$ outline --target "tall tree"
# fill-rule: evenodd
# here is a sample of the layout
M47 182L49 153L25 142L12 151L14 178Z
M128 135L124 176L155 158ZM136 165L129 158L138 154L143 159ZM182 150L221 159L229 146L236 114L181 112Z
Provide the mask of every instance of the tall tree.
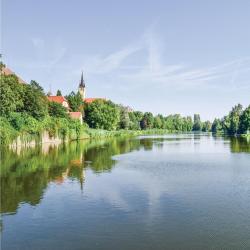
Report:
M56 95L57 96L62 96L62 94L60 90L58 88Z
M246 134L250 133L250 104L243 112L241 116L240 117L238 133L242 134Z
M66 98L69 104L71 111L75 112L78 111L82 111L83 109L83 105L84 103L81 96L79 92L76 93L72 91L67 97L66 95Z
M134 112L129 112L129 116L130 122L129 128L132 130L139 130L141 129L140 124L141 119L142 121L143 113L139 111L132 111Z
M33 90L38 92L42 95L46 95L44 93L44 91L42 87L39 83L34 80L31 80L30 82L30 86L31 86Z
M198 114L194 114L194 118L193 131L201 131L202 128L202 124L200 119L200 115Z
M64 107L59 103L53 102L49 102L48 108L48 112L50 116L55 117L64 118L68 118L68 116L67 109Z
M153 127L158 129L162 129L163 127L163 116L159 114L154 118L154 123Z
M211 126L212 126L210 121L204 121L206 122L202 123L202 131L205 132L210 132L211 130Z
M227 132L230 134L236 134L238 132L240 120L240 117L243 111L243 108L241 104L237 104L239 105L234 106L230 112L228 116L229 117L225 119L225 123L229 124L226 126L228 130Z
M7 76L3 74L1 74L0 79L0 115L3 116L7 116L11 112L16 112L22 110L23 106L24 106L23 99L23 92L25 87L22 83L21 85L18 81L18 78L14 75L9 75Z
M120 117L120 112L119 108L115 104L110 101L98 100L97 100L93 102L85 105L84 107L85 113L85 119L89 127L93 128L109 130L115 130L119 127Z
M153 128L154 122L154 118L152 113L150 112L145 112L141 121L141 129L149 129Z
M120 110L120 128L123 129L128 129L130 124L129 112L128 111L127 107L123 107L121 104L120 106L118 106Z
M213 122L211 127L211 131L214 133L223 132L223 129L221 120L217 118L215 118Z

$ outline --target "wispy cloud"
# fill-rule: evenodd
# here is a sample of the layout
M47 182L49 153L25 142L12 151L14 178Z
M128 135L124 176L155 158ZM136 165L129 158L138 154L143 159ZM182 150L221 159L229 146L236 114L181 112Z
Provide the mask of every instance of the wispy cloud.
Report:
M154 26L151 26L143 35L129 45L105 55L104 54L84 55L80 53L76 55L67 55L67 48L58 40L53 44L48 44L43 39L35 37L31 39L36 55L36 60L31 62L26 63L26 67L46 70L46 73L50 75L55 69L63 71L65 68L70 74L77 75L83 69L86 75L91 76L92 79L102 76L111 79L111 81L122 84L116 84L117 87L130 89L145 87L152 84L157 88L172 87L179 89L195 87L223 88L225 86L250 88L249 77L242 79L242 75L244 76L249 75L250 69L250 57L242 58L227 62L223 62L212 66L195 66L193 62L186 62L174 63L169 62L168 51L166 51L165 41L160 36L154 32ZM239 77L241 80L243 84L239 84ZM67 56L68 60L62 60ZM22 62L23 67L26 62Z
M125 59L142 49L140 48L142 47L135 45L131 45L120 50L112 53L106 56L96 55L89 57L85 60L84 65L83 64L84 69L90 73L101 74L105 74L113 72L120 68Z
M177 88L187 88L200 86L207 87L223 87L223 82L227 82L227 84L234 85L240 73L245 73L250 71L250 58L248 57L221 63L217 65L205 67L197 67L193 66L188 62L185 63L181 62L176 64L166 63L167 59L163 60L163 54L165 59L167 57L165 51L164 44L161 38L153 32L150 27L134 44L121 49L105 56L97 55L92 56L86 59L82 64L85 69L87 74L96 75L105 74L103 75L109 76L117 81L125 81L128 87L141 87L153 83L155 87L174 86ZM146 58L145 63L139 64L133 63L137 56L137 52L143 53ZM224 79L226 81L220 81L220 85L218 83L220 79Z

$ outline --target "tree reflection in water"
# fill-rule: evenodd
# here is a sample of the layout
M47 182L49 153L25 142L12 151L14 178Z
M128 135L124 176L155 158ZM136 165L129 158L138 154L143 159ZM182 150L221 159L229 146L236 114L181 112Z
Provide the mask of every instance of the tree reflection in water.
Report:
M73 142L69 144L53 145L42 145L35 148L19 150L2 150L1 155L1 213L16 213L20 203L27 203L33 205L39 204L49 183L61 184L66 180L78 181L81 189L83 188L85 177L85 169L90 169L96 173L109 172L114 167L116 162L112 158L112 156L127 153L136 150L152 150L154 146L158 148L163 146L165 140L173 141L173 137L167 138L153 138L141 137L143 138L113 139L102 141L89 141ZM250 153L250 140L246 138L226 138L226 141L230 143L230 148L231 152L245 152ZM175 138L175 140L191 139L189 138ZM213 137L214 140L219 140L222 138L217 137ZM197 139L198 134L193 138Z
M112 156L132 151L140 148L140 140L124 139L126 140L112 139L114 140L96 141L89 141L73 142L69 144L56 145L52 146L45 145L35 148L19 150L15 152L11 150L3 150L1 162L1 213L16 213L19 203L23 202L33 205L39 204L44 192L51 181L57 184L62 184L66 179L78 181L82 190L85 177L85 169L89 168L96 172L103 172L110 171L115 164L115 160L112 160Z

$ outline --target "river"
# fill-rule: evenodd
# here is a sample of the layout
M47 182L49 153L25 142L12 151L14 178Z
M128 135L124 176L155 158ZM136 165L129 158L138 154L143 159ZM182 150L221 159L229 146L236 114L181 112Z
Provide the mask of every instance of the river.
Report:
M205 134L177 134L161 136L143 136L134 138L73 142L69 144L53 145L47 144L28 149L2 150L1 169L1 221L2 249L33 249L59 250L98 249L171 249L250 249L250 141L242 138L229 138Z

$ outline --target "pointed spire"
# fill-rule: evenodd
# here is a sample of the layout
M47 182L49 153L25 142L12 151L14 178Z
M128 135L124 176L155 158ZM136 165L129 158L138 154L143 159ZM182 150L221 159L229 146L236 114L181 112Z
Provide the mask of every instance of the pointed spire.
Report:
M82 70L81 78L79 86L80 87L84 88L85 87L85 83L83 77L83 72Z

